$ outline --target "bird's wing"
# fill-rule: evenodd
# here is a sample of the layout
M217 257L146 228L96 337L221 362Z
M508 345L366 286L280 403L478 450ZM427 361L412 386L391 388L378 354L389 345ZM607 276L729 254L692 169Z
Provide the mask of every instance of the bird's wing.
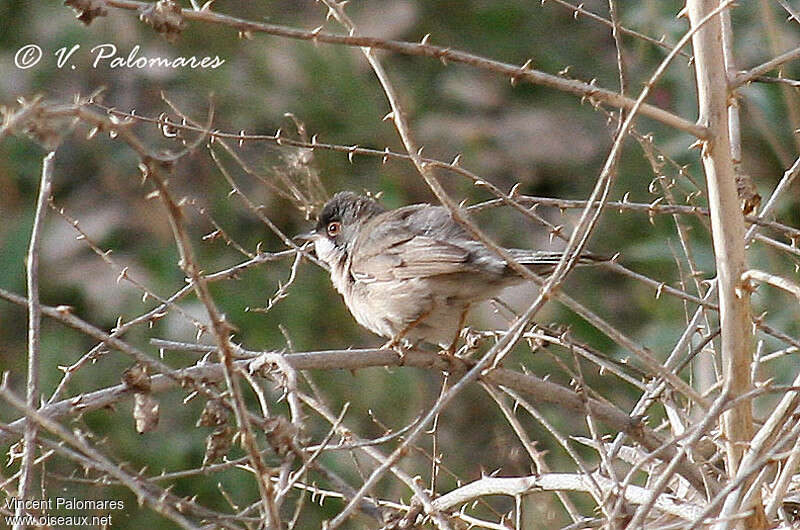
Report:
M367 281L419 278L464 272L474 272L486 275L502 276L505 264L481 243L475 240L454 220L444 207L420 204L389 211L376 217L366 226L362 228L362 236L356 243L351 255L351 274L356 280Z
M448 242L422 235L415 235L405 238L388 241L381 245L373 246L370 253L355 252L351 264L351 274L358 280L386 281L396 279L404 279L433 276L459 272L469 267L470 250Z

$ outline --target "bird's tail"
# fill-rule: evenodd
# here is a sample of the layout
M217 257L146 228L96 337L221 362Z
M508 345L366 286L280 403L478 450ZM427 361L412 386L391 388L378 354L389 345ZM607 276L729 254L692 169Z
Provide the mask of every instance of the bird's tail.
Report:
M519 263L529 268L534 272L545 275L551 273L564 255L562 251L536 251L521 249L508 249L509 254ZM577 265L595 265L606 262L612 261L613 259L587 252L580 255L577 261Z

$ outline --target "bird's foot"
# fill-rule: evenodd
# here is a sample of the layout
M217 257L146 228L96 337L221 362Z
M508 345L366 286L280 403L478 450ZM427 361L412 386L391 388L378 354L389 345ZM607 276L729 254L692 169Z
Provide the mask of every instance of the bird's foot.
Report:
M455 354L457 358L469 358L477 351L483 338L481 333L473 330L469 327L465 327L461 330L460 337L464 339L464 344Z
M399 338L394 338L382 345L381 349L391 349L397 354L400 361L400 365L404 365L405 357L406 353L409 346L405 344L403 340Z
M446 371L451 374L458 372L463 369L463 363L455 353L454 349L452 344L450 347L438 351L438 357L443 360L446 361L449 367Z

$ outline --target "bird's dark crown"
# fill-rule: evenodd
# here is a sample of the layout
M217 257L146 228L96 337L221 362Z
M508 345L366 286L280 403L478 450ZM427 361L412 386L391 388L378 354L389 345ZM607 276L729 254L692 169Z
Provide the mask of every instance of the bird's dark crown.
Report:
M338 193L326 203L320 215L315 229L318 231L325 228L330 222L338 221L345 225L349 225L359 219L373 216L386 210L376 201L368 197L362 196L350 191L345 191Z

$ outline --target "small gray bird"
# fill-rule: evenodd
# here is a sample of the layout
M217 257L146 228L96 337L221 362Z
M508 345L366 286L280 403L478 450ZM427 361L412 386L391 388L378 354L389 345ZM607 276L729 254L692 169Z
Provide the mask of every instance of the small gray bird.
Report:
M391 339L387 346L393 347L422 341L438 345L452 353L470 306L474 303L493 298L504 288L524 281L523 277L492 251L475 239L455 221L444 207L419 204L388 210L373 199L346 191L338 193L324 206L314 230L297 237L314 242L316 256L329 266L332 283L343 297L346 305L358 323L376 334ZM515 249L506 249L514 259L539 274L550 274L563 253ZM603 260L586 254L578 263L594 263Z

